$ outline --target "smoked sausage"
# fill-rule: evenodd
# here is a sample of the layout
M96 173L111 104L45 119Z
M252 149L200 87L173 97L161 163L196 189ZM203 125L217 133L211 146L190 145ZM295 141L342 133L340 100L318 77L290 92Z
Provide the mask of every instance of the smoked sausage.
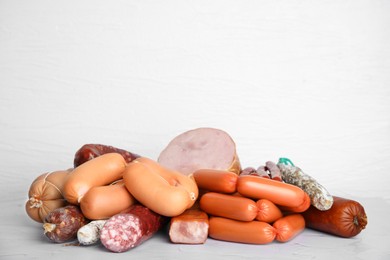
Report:
M41 223L43 222L47 214L55 209L63 207L68 204L63 195L63 188L67 178L72 169L67 170L55 171L42 174L35 179L30 186L28 193L29 198L26 202L25 207L26 212L29 217L34 220Z
M43 225L44 233L52 242L61 243L77 238L77 231L83 226L89 222L83 215L81 211L78 206L73 205L69 205L64 207L58 208L50 212L46 217Z
M270 243L275 239L276 233L275 228L268 223L254 220L248 222L219 217L215 217L211 216L209 220L209 236L214 239L233 242L253 244L266 244Z
M166 222L166 218L141 205L138 204L133 206L125 212L117 214L107 220L100 232L100 240L104 247L113 252L125 252L139 245L153 236L157 231L161 229Z
M363 206L357 201L335 196L333 196L333 203L330 209L323 212L312 205L309 209L302 213L302 214L305 219L307 227L316 230L342 237L349 238L358 235L362 230L366 228L367 222L367 216Z
M113 146L100 144L85 144L80 148L76 152L74 158L74 166L75 168L80 165L92 159L107 153L118 153L122 155L127 163L128 163L135 159L139 157L139 155L134 153L132 153L123 149L117 148Z

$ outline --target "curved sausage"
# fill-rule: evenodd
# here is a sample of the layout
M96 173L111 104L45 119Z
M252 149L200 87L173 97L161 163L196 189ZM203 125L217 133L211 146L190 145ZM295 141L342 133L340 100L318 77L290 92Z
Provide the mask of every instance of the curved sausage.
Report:
M81 198L80 203L80 207L85 217L92 220L104 219L108 219L114 215L119 213L136 203L135 199L129 192L125 186L124 182L125 181L121 180L111 185L93 187Z
M74 167L77 167L85 162L102 155L108 153L118 153L122 155L126 161L128 163L135 159L139 157L139 155L130 152L123 149L117 148L112 146L100 144L85 144L75 153L74 162Z
M316 230L342 237L349 238L357 235L367 226L367 216L363 206L359 202L341 197L333 196L333 206L328 210L322 211L312 206L306 211L302 213L302 214L305 219L307 227Z
M261 199L256 202L256 205L258 209L258 213L256 217L256 220L266 222L268 223L272 223L282 217L283 217L283 215L280 209L272 202L266 199Z
M258 209L255 202L251 199L238 196L219 193L213 192L208 192L203 195L200 200L200 208L207 213L211 215L216 216L228 218L243 221L250 221L254 220L258 213Z
M237 183L238 175L232 172L220 170L208 169L201 169L194 172L193 176L197 184L199 189L208 191L224 193L232 193L236 192L236 187Z
M276 240L280 242L286 242L294 238L295 237L304 230L305 226L305 221L302 215L297 213L296 214L288 215L281 218L274 222L273 225L276 231Z
M170 170L162 166L157 162L145 157L141 157L128 164L123 175L126 187L130 193L134 196L137 201L159 214L170 217L179 215L192 206L193 206L198 197L199 192L196 183L192 177L186 176L176 171Z
M239 176L237 184L237 191L244 196L255 199L267 199L278 205L286 206L291 207L296 207L300 206L306 202L307 197L302 189L296 186L282 182L270 179L262 178L255 176L246 175L244 176Z
M73 170L70 174L64 186L64 196L67 201L72 204L78 205L82 197L87 193L89 189L93 187L107 185L122 178L124 170L127 164L122 155L115 153L107 153L84 163Z
M270 243L275 239L276 233L275 228L266 222L254 221L247 222L235 220L219 217L210 217L209 222L209 236L214 239L233 242L253 244L266 244Z

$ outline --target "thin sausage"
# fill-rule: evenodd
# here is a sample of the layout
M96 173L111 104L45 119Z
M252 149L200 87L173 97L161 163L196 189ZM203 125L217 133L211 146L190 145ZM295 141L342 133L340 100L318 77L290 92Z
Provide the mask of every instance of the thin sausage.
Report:
M338 236L348 238L358 235L367 225L367 216L363 206L357 201L335 196L333 196L334 201L332 207L328 210L322 211L312 206L306 211L302 213L302 214L305 219L307 227L313 229Z
M305 221L302 215L298 213L294 214L293 214L285 216L279 219L273 223L273 227L275 228L276 232L276 240L280 242L286 242L294 238L295 237L304 230L305 226Z
M283 212L287 212L300 213L305 211L309 208L311 204L311 200L309 195L305 192L304 192L306 199L305 197L304 203L296 207L280 206L279 207Z
M206 169L201 169L194 172L193 175L199 189L215 192L226 193L234 193L236 190L238 175L232 172L220 170Z
M251 176L247 175L245 176L239 176L237 184L237 191L245 197L256 199L267 199L278 205L286 206L291 207L297 207L305 203L306 203L307 196L305 196L305 192L300 188L296 186L282 182L264 178L260 178L256 176Z
M256 220L265 222L270 223L272 223L282 217L283 217L282 211L272 202L266 199L261 199L256 202L256 205L258 209L258 213L256 217Z
M179 215L194 204L198 197L198 188L192 176L186 176L176 171L170 170L162 166L158 163L150 159L141 157L128 164L123 175L126 187L135 198L139 202L157 213L165 216L170 217Z
M276 233L275 228L266 222L254 221L247 222L234 220L220 217L210 217L209 222L209 236L214 239L233 242L253 244L266 244L270 243L275 239Z
M254 220L258 213L258 209L255 202L252 199L232 195L213 192L208 192L201 197L200 202L200 208L210 215L222 217L243 221L250 221Z
M125 181L121 180L111 185L93 187L82 197L80 203L80 207L85 217L92 220L107 219L114 215L119 213L124 210L128 208L132 205L136 203L135 199L129 192L125 186L124 182Z
M122 178L123 172L127 164L123 157L117 153L107 153L84 163L73 170L70 174L64 186L64 196L67 201L72 204L78 205L82 197L86 194L89 189L93 187L107 185Z

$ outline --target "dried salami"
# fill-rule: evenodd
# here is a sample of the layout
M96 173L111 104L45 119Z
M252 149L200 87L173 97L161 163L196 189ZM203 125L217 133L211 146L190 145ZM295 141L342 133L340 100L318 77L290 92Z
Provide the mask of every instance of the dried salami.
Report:
M139 245L153 236L163 225L166 221L166 218L141 205L133 205L128 211L114 215L105 223L100 233L100 239L105 248L113 252L125 252Z

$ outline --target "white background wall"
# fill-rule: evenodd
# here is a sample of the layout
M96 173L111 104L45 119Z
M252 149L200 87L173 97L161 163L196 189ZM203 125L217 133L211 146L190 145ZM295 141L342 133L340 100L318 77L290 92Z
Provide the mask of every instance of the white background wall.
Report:
M324 184L334 194L356 197L382 197L390 200L389 176L390 169L390 2L385 0L323 1L221 1L90 1L30 1L0 0L0 146L1 190L17 189L16 193L5 192L0 201L12 196L25 200L30 182L43 172L71 167L75 151L85 143L103 143L123 148L154 159L171 139L184 131L203 126L220 128L229 133L237 144L237 150L243 166L258 166L268 160L277 160L280 156L288 157L305 171Z

